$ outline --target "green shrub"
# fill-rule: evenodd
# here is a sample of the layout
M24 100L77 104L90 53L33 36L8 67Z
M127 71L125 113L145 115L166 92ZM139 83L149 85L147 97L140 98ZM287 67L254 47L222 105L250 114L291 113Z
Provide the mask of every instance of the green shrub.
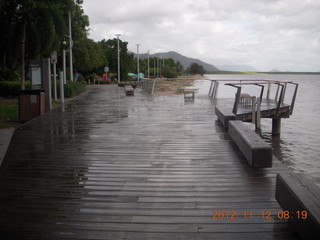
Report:
M12 82L14 81L0 81L0 96L5 97L12 97L19 96L19 92L21 89L21 82L16 82L18 81ZM26 89L30 89L31 85L29 81L26 81L25 86Z
M19 92L21 89L21 82L4 81L0 81L0 96L3 97L14 97L19 96ZM82 81L77 81L73 82L69 81L65 85L65 97L70 98L74 97L81 93L85 91L86 82ZM30 81L26 81L25 88L27 89L31 89L31 85ZM60 87L59 81L57 81L57 91L58 95L60 94L59 85ZM54 89L52 83L52 96L54 96L53 93Z
M74 97L85 91L86 82L82 81L68 81L65 85L64 94L65 92L65 97L70 98Z
M16 81L16 82L20 80L20 76L18 72L19 71L16 71L10 70L5 67L0 67L0 81Z

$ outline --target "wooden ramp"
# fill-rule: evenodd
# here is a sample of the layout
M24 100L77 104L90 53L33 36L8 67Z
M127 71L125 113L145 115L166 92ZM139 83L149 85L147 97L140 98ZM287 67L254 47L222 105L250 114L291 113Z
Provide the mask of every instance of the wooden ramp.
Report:
M15 132L7 153L0 169L0 234L3 239L76 239L166 240L181 239L299 239L287 220L278 220L277 213L281 210L274 196L275 192L276 173L287 170L276 160L272 169L251 169L227 134L215 120L214 107L207 96L198 95L194 102L184 102L183 95L151 97L137 90L134 98L127 98L122 88L103 85L90 88L89 92L66 105L65 109L59 108L26 124Z

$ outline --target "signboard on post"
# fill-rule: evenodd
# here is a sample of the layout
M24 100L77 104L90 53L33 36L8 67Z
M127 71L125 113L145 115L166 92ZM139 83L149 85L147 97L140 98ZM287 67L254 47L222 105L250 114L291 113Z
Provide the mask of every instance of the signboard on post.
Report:
M107 65L104 69L104 70L106 73L109 72L109 67Z
M57 62L57 51L53 51L52 53L51 51L51 55L50 59L52 64L56 64Z
M42 88L42 64L40 60L32 60L30 61L31 79L31 83L32 89L37 89Z

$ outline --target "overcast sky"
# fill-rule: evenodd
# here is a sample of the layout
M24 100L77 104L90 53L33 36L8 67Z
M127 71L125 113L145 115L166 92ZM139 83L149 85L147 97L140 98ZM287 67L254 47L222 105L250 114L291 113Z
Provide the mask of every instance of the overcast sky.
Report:
M145 53L149 49L151 53L175 51L188 57L196 58L215 65L228 64L250 65L261 71L269 71L275 68L282 71L320 71L320 0L84 0L83 8L90 21L90 37L96 41L113 38L116 33L122 33L121 39L128 42L128 47L130 51L136 52L136 43L141 44L139 53Z

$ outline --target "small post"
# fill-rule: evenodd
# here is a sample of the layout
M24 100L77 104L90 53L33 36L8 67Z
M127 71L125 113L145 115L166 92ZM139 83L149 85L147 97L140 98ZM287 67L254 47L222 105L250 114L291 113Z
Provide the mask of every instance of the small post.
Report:
M63 105L64 102L64 73L62 70L60 73L60 100Z

